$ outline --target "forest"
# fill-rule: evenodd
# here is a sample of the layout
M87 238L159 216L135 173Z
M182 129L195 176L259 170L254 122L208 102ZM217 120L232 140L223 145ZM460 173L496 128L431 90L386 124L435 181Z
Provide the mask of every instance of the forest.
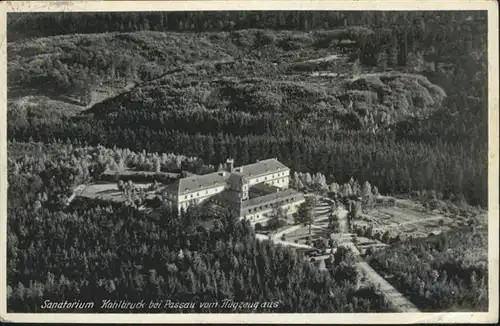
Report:
M44 110L13 103L9 108L8 133L10 139L50 142L55 139L112 147L117 146L138 151L171 152L200 157L208 164L217 165L229 154L240 164L251 162L258 157L276 156L295 169L323 173L332 181L346 182L350 177L376 183L384 193L400 193L415 190L435 190L445 195L462 196L473 205L487 206L487 83L481 82L487 80L485 12L443 12L439 16L426 12L398 13L282 13L284 17L272 22L259 18L261 13L230 14L234 21L247 21L254 28L271 28L266 30L247 29L191 33L188 24L179 21L197 21L197 13L177 19L178 27L153 28L155 19L148 19L152 32L143 27L145 14L83 14L84 19L127 21L135 28L126 33L65 35L44 39L43 53L54 51L57 55L44 56L46 61L30 60L30 50L39 59L37 40L9 42L9 90L43 85L71 95L83 90L88 98L91 89L111 83L109 75L124 83L134 80L137 84L131 90L94 104L89 110L68 117L63 114L50 115ZM336 41L344 38L357 40L355 47L331 69L358 76L355 82L342 79L323 80L293 69L299 59L340 51ZM81 16L40 14L28 20L52 27L53 31L45 30L47 35L57 34L56 28ZM400 38L384 36L383 26L390 22L406 26L408 44L398 43ZM326 14L332 30L313 24L305 28L301 25L290 31L278 21L315 21ZM120 65L113 52L103 50L103 45L112 42L128 56ZM219 13L203 15L203 21L218 21ZM373 63L363 60L364 52L376 55ZM442 62L453 68L447 70L435 68ZM22 30L23 22L21 18L13 31ZM122 32L113 24L105 24L110 30ZM88 32L83 25L74 24L84 32ZM32 30L25 25L25 35Z
M488 311L488 279L487 266L483 263L479 248L485 248L488 238L484 232L458 232L438 237L433 241L417 241L396 245L384 250L371 253L368 257L371 266L379 272L390 275L393 283L418 306L424 311L446 311L459 309L459 311L472 310ZM479 249L471 251L470 247ZM463 254L469 250L469 254Z
M455 11L441 12L240 12L228 12L9 14L8 19L8 245L8 311L38 313L44 300L161 299L167 293L177 301L253 300L279 302L279 308L267 312L383 312L392 310L374 287L360 288L354 258L344 251L322 272L293 250L257 241L249 224L235 221L228 213L218 216L193 209L181 220L170 209L160 208L153 217L131 205L99 203L79 198L67 205L68 197L76 186L98 180L104 172L131 169L159 172L211 172L230 156L238 166L273 156L292 169L294 183L326 191L355 179L358 184L372 183L381 194L392 195L432 192L440 199L486 208L488 204L488 174L487 29L486 12ZM483 309L487 304L487 268L459 254L467 247L485 247L485 234L450 234L446 244L403 242L366 256L372 266L386 276L424 311L442 311L446 309ZM206 220L216 221L207 228Z
M8 310L19 312L48 312L56 310L40 309L44 300L91 301L99 307L102 300L125 299L131 301L164 299L166 293L171 300L181 302L220 301L224 300L280 302L278 308L260 309L255 312L340 312L389 311L388 305L374 288L358 288L359 276L354 267L354 260L347 254L336 257L336 264L331 264L328 271L320 271L292 249L257 241L249 224L237 221L230 215L208 216L206 212L193 210L181 218L175 213L163 207L156 218L123 204L102 204L82 199L66 207L64 197L76 184L93 179L96 171L115 161L133 164L134 158L145 159L144 154L135 154L130 151L88 147L74 147L70 144L54 144L50 145L14 143L8 147L16 155L9 160L8 217ZM231 312L224 308L207 311L198 307L188 310L167 309L161 312ZM203 226L202 221L216 218L212 228Z
M147 126L137 126L133 130L101 124L80 122L78 125L70 124L67 129L34 131L23 140L49 141L67 139L77 144L83 139L89 144L102 144L109 147L116 146L155 152L173 152L202 157L208 163L220 163L227 157L233 157L241 164L253 162L262 157L276 157L296 171L313 172L320 171L329 177L329 181L346 182L352 176L360 180L376 183L382 193L404 193L413 190L437 190L446 198L452 196L463 196L472 204L486 204L487 182L483 177L487 172L487 165L477 165L479 157L484 156L486 162L487 148L470 148L471 144L451 144L442 141L431 145L391 139L375 139L354 134L351 138L333 141L334 137L322 139L304 136L274 137L252 135L244 137L221 134L215 136L198 134L189 135L174 131L152 130Z
M168 208L161 208L153 215L123 203L105 203L79 198L67 206L68 196L77 185L99 180L103 171L130 168L167 171L209 169L214 166L204 166L199 159L168 153L133 152L127 149L81 146L56 141L50 144L9 142L8 177L8 305L10 311L39 311L44 300L93 301L118 299L137 300L161 300L167 292L178 302L221 301L225 299L279 302L279 309L262 309L257 312L345 312L392 311L376 288L359 288L360 275L354 267L355 260L347 253L336 255L325 271L320 271L292 249L257 241L252 227L246 222L238 222L227 213L221 216L191 208L182 219ZM450 309L487 309L487 267L478 252L486 246L487 235L483 232L461 232L441 237L436 241L390 238L391 248L367 253L369 263L383 275L392 275L392 282L424 311L440 311ZM351 180L343 185L327 183L323 174L294 173L291 184L298 189L305 187L323 192L332 191L348 197L359 196L370 188L378 194L378 187ZM224 308L208 310L197 307L190 312L228 312ZM207 219L215 221L210 228L206 223ZM167 309L162 312L180 312L175 309Z

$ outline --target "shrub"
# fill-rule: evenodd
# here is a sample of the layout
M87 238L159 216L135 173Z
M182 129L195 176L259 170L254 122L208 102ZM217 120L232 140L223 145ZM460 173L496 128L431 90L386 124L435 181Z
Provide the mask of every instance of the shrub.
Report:
M268 32L258 30L255 34L255 45L258 46L262 46L269 45L275 43L276 39L276 37L272 34Z
M401 237L400 234L397 234L396 236L390 239L390 244L392 244L397 243L401 241Z
M364 237L365 235L365 237L370 239L373 238L373 227L371 226L369 227L365 230Z
M389 244L390 239L389 232L387 231L382 235L381 240L384 243Z
M372 255L374 251L372 247L368 247L365 252L365 253L367 256L371 256Z

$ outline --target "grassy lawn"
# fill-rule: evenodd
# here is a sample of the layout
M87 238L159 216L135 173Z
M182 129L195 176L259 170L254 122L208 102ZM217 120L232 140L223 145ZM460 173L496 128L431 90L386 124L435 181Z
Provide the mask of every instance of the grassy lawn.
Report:
M264 224L264 228L264 229L259 230L258 233L264 234L266 235L270 235L274 236L284 231L290 227L290 225L286 225L275 230L271 230L265 229L266 226L265 225L263 222L258 222L258 223Z
M314 228L314 226L311 230L311 233L309 233L309 227L307 226L301 226L300 228L291 232L286 235L286 240L288 241L295 242L296 240L301 244L305 244L306 241L308 237L313 241L314 240L320 238L329 238L329 236L330 232L325 229L319 228Z
M125 197L124 197L122 192L118 190L116 183L101 183L97 184L88 185L79 196L88 198L93 199L99 199L120 202L125 201ZM146 188L150 186L150 183L134 183L135 186L139 188ZM149 198L152 194L150 192Z

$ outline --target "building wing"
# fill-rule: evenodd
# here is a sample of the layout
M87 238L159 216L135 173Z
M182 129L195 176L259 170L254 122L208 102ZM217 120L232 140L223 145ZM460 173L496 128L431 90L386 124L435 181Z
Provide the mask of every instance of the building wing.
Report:
M267 173L288 170L289 168L277 160L273 158L274 159L269 159L246 165L234 169L244 177L248 178L252 178L256 176L267 174Z
M247 209L255 208L261 206L267 206L269 207L283 201L290 200L288 201L293 202L304 199L303 194L292 189L287 189L287 190L258 197L249 200L243 203L242 208Z
M178 191L179 195L192 192L214 187L227 185L225 184L230 175L227 171L222 171L203 175L197 175L179 179L178 187Z

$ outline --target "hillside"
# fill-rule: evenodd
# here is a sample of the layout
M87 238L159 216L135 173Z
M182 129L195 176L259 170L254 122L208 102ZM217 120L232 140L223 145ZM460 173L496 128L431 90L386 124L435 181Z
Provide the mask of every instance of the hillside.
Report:
M29 87L51 94L75 97L85 104L89 104L88 91L100 91L107 88L120 88L132 82L151 79L161 74L164 70L190 62L206 59L226 58L228 54L215 44L208 43L203 46L197 42L195 36L183 37L179 34L172 34L168 37L163 33L127 33L121 34L109 33L107 34L81 34L49 37L11 43L8 44L9 68L9 98L16 97L19 93L17 89Z
M161 313L220 312L339 312L390 311L387 302L373 286L359 287L359 275L348 256L327 271L316 269L302 254L283 246L276 246L267 241L258 241L248 221L237 221L226 209L211 223L205 223L214 217L209 212L200 210L189 211L181 218L166 206L156 209L154 213L162 218L151 218L155 215L123 204L79 198L66 205L70 194L83 185L97 182L105 166L124 164L128 166L157 161L163 166L189 161L190 158L100 147L80 147L61 143L43 144L9 143L9 151L15 158L9 158L8 219L8 277L7 294L9 311L59 312L61 309L41 310L44 302L58 297L68 301L84 300L96 303L94 309L87 312L131 312L125 309L103 309L99 303L104 300L160 301L167 296L173 301L191 302L198 304L190 309L153 309L147 306L141 312ZM226 299L242 302L274 302L279 305L269 308L233 310L218 306L204 308L197 303L221 301ZM116 183L95 185L108 199Z
M422 37L407 37L406 44L383 25L366 27L354 25L329 29L299 30L245 29L230 31L192 32L138 31L50 36L36 39L21 38L8 44L9 66L9 138L24 141L32 140L46 142L58 140L94 145L117 146L139 151L168 152L200 157L205 162L216 166L227 157L234 157L239 164L246 164L262 157L276 157L296 170L324 173L330 178L344 182L351 177L376 182L384 192L393 193L433 189L447 196L463 194L470 203L485 205L487 188L487 104L483 80L487 76L485 50L475 39L467 46L474 48L465 54L462 45L467 43L462 27L446 32L455 35L442 44L454 55L449 55L429 44L438 36L433 28L416 29Z
M323 121L331 125L356 129L383 126L408 116L419 115L437 107L444 97L444 92L419 75L392 73L373 74L364 76L348 56L345 49L335 45L326 46L318 42L325 34L291 31L272 32L260 30L246 30L232 32L190 33L141 32L59 36L9 43L9 98L13 100L22 99L25 94L42 96L85 108L127 90L138 84L135 90L103 104L107 115L122 106L134 105L152 107L159 111L191 111L201 109L221 111L240 111L251 114L270 112L283 114L285 118ZM166 107L165 101L173 97L175 102ZM342 36L333 34L332 38ZM96 107L92 112L100 111Z
M348 129L359 130L363 128L370 128L374 130L385 127L409 117L425 116L437 109L446 95L444 91L421 76L396 72L334 78L327 79L280 72L278 68L264 61L243 60L239 61L208 63L186 67L152 82L137 86L131 91L96 105L86 113L93 113L96 118L125 123L133 116L140 115L146 111L150 114L147 120L138 120L142 123L152 123L157 128L177 128L185 131L189 128L203 133L232 132L230 126L218 129L206 124L206 120L227 114L233 115L238 119L274 119L293 120L305 128L309 126L316 130L321 129ZM247 133L266 132L253 127L245 129ZM252 74L259 77L249 77Z
M264 53L249 53L248 49L260 41L259 35L265 35L265 32L253 31L253 39L246 39L238 32L223 32L198 34L192 33L175 33L153 32L87 34L66 35L23 40L8 43L8 80L9 88L8 95L9 101L36 102L41 101L32 97L50 98L51 100L78 106L82 110L109 97L114 96L130 88L135 84L157 78L166 72L180 68L187 64L196 64L219 61L234 61L244 56L248 59L256 59ZM267 51L272 54L283 52L278 44L291 33L281 32L272 35L271 42L276 45ZM29 101L24 98L30 96Z
M246 32L219 32L197 33L153 32L146 31L123 33L79 34L38 38L8 43L9 68L9 85L11 89L22 86L40 87L43 83L43 90L56 89L72 93L78 84L86 82L90 87L113 86L121 83L126 84L131 81L143 81L152 79L167 71L181 67L186 64L220 60L234 60L244 57L248 59L256 59L262 56L274 56L286 52L281 48L288 45L284 41L294 35L293 41L300 46L313 41L309 33L291 32L273 32L267 36L268 32L253 30ZM247 51L251 48L257 51Z

